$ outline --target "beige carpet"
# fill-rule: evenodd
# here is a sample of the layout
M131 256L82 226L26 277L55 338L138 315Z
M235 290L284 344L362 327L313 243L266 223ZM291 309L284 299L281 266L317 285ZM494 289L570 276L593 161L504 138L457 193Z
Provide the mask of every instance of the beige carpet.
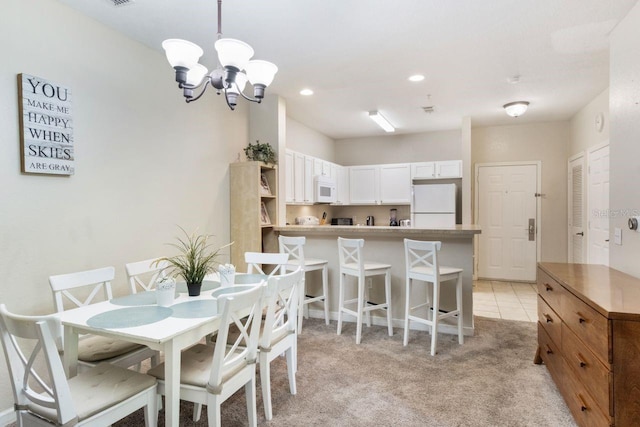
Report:
M335 321L329 326L318 320L306 320L303 333L299 338L299 370L297 376L298 395L289 395L284 358L279 358L272 363L272 387L274 418L269 423L264 418L259 381L258 386L258 424L278 426L530 426L576 426L568 410L544 366L533 365L532 361L536 347L536 327L534 323L491 319L475 317L475 337L466 337L464 346L459 346L455 337L441 334L436 358L429 355L429 334L412 330L408 347L402 347L402 329L395 329L393 338L388 336L384 327L364 328L361 346L355 345L355 324L347 323L340 337L335 334ZM224 427L247 425L244 391L240 391L223 404L222 417ZM200 423L190 421L192 404L181 402L181 426L207 426L205 407ZM144 426L143 416L140 411L113 426ZM160 412L159 426L164 426L164 412Z

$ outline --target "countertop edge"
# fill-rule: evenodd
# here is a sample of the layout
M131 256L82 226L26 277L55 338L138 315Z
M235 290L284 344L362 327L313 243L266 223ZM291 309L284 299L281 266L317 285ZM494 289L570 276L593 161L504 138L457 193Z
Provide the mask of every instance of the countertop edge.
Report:
M320 225L314 226L292 225L274 226L274 230L280 232L298 232L318 234L338 234L342 233L365 234L396 234L417 235L443 235L467 237L481 233L481 228L476 225L460 225L450 228L439 228L433 229L406 227L376 226L342 226Z

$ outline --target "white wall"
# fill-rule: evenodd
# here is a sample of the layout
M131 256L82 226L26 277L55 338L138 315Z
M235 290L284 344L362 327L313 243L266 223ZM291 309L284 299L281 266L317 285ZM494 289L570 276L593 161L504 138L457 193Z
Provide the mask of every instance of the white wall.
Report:
M157 256L170 251L165 244L175 238L177 225L215 235L214 243L222 245L229 241L229 222L228 165L247 143L247 110L244 102L236 112L229 111L223 99L210 95L187 106L176 86L173 73L162 53L141 45L55 1L49 0L3 0L0 21L0 49L4 58L0 63L0 139L3 143L0 159L0 299L12 311L25 314L47 313L54 309L47 277L51 275L111 265L116 266L115 294L126 293L125 263ZM39 176L20 174L20 159L16 77L17 73L28 73L72 88L76 165L76 175L69 177ZM12 399L5 363L0 361L0 410L12 406Z
M586 153L587 149L609 140L610 128L609 105L609 89L607 88L573 116L570 121L570 144L568 152L570 157L581 152ZM596 130L595 119L598 113L604 114L604 124L600 132Z
M335 141L329 137L319 132L304 125L288 116L286 119L286 148L331 162L335 162Z
M569 138L569 122L550 122L544 123L476 128L472 128L472 161L475 171L475 164L480 163L519 161L542 161L542 212L541 261L566 262L567 248L567 176L566 167Z
M610 60L610 112L611 120L610 143L610 207L612 214L610 221L610 234L616 226L622 229L622 246L610 243L610 266L640 278L640 264L637 259L640 252L640 233L631 231L626 227L629 215L640 215L640 120L640 56L640 2L628 14L618 25L611 35ZM613 237L609 240L613 243Z
M336 163L346 166L358 165L429 161L452 160L462 159L461 130L453 130L445 131L398 135L386 135L375 137L367 137L336 140Z

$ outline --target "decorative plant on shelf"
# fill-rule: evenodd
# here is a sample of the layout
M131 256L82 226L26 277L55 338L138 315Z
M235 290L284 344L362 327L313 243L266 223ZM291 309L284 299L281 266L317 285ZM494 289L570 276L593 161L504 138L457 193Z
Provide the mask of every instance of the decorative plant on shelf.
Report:
M160 258L154 261L155 266L165 260L169 265L168 269L171 277L181 277L186 283L188 288L189 296L198 296L204 279L206 275L214 271L217 264L220 264L216 260L221 250L231 245L233 242L213 250L211 245L208 241L209 235L205 235L193 233L190 235L181 227L179 227L185 237L176 237L177 243L168 243L177 249L180 253L174 256Z
M248 160L255 161L261 161L265 163L276 164L277 160L276 154L272 146L268 143L261 143L258 139L255 144L249 143L247 147L244 150L246 156Z

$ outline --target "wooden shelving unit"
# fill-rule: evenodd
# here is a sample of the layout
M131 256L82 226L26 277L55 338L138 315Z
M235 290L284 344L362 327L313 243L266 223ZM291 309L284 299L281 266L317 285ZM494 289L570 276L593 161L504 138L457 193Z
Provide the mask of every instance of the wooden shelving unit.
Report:
M248 251L255 252L277 252L277 240L273 227L277 224L278 190L278 174L276 165L268 165L262 162L252 161L250 162L239 162L230 164L230 207L231 239L234 243L231 247L231 263L235 265L237 272L245 272L247 267L244 261L244 253Z

